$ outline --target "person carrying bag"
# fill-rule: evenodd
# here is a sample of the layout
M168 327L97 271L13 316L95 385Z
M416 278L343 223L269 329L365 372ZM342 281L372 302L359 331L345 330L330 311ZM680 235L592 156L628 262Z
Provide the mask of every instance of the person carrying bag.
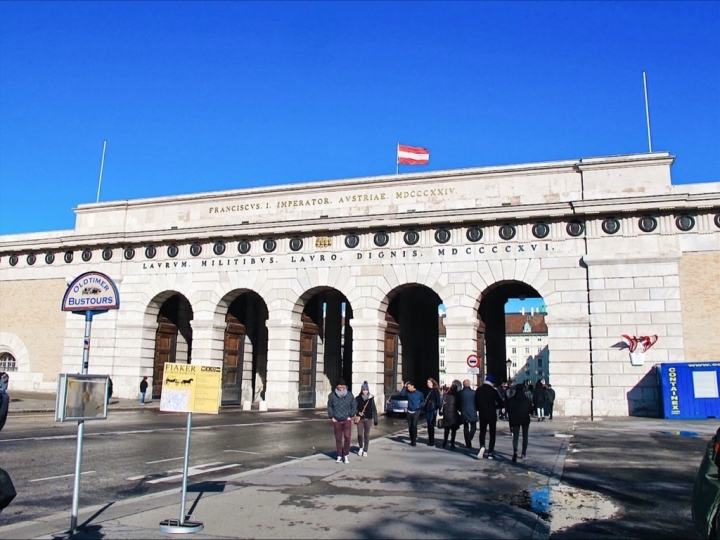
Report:
M356 413L353 420L357 426L358 448L358 455L362 457L367 457L369 444L371 425L378 426L378 414L374 399L374 397L370 394L367 380L362 385L360 394L356 398Z

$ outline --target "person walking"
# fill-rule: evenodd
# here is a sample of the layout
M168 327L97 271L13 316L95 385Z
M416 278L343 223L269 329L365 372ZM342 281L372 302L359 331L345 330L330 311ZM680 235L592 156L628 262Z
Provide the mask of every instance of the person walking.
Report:
M547 384L546 393L545 413L551 422L553 419L553 409L555 397L555 390L553 389L551 384Z
M111 398L113 394L113 383L112 379L108 376L107 396L107 403L109 406Z
M463 424L463 431L465 443L467 449L472 449L472 441L477 429L478 414L475 405L475 392L471 387L469 379L463 380L463 389L458 393L459 409Z
M349 454L352 426L352 419L356 411L356 402L354 397L348 390L344 379L340 378L337 382L334 390L329 395L327 407L328 418L332 421L333 426L337 452L336 463L349 463Z
M544 414L546 398L546 391L545 380L541 379L536 386L532 394L532 398L533 404L536 410L537 417L537 421L544 421Z
M9 410L10 396L6 393L9 385L9 375L5 372L0 372L0 431L2 430L6 422Z
M429 378L427 382L428 388L428 395L425 404L425 416L427 425L428 439L427 446L434 446L434 434L435 422L441 403L441 398L437 381L431 378Z
M360 416L360 420L356 423L357 427L358 445L358 456L367 457L370 438L370 433L371 425L378 426L378 414L373 395L369 391L368 381L364 381L361 387L361 392L356 398L356 416Z
M494 459L494 450L496 438L496 427L498 415L497 409L503 410L504 404L498 392L494 386L495 379L492 374L486 376L483 384L479 387L475 393L474 404L478 414L480 425L480 449L477 458L482 459L485 453L488 459ZM485 440L489 429L489 444L486 453Z
M407 398L408 402L408 407L406 415L408 426L411 446L416 446L417 442L417 427L420 413L424 405L424 395L418 390L417 390L412 382L409 381L404 383L401 393L402 396Z
M0 393L4 393L7 392L9 385L9 376L7 372L0 372Z
M454 384L449 387L447 392L444 397L442 409L444 436L442 448L446 448L449 434L451 434L451 450L455 450L455 440L457 431L462 422L457 407L457 401L458 387Z
M143 376L143 377L140 383L140 392L141 396L140 403L144 405L145 403L146 392L148 387L147 376Z
M512 461L516 463L517 459L518 441L521 427L523 436L521 459L526 459L528 443L528 434L530 422L530 416L532 409L532 401L526 396L523 384L518 384L508 391L507 408L509 419L509 423L513 438L513 454Z

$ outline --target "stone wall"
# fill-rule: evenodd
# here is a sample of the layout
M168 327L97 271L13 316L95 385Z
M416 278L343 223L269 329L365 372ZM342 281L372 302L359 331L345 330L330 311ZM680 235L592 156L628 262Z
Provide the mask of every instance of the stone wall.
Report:
M679 265L685 352L684 361L720 361L720 251L713 252L700 252L684 253Z

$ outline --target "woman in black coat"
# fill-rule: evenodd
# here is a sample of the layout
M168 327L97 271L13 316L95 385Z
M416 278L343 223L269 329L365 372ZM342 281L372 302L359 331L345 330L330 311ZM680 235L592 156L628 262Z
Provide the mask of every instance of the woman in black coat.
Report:
M458 399L457 398L457 387L454 383L450 387L444 399L444 402L442 407L443 413L443 419L444 435L443 448L446 448L449 434L451 434L451 449L455 450L455 440L457 431L462 422L460 415L457 408Z
M507 408L506 408L509 418L509 423L513 438L513 449L514 453L512 459L513 463L517 461L517 451L520 427L522 428L523 438L521 459L526 459L526 455L528 443L528 434L530 422L530 416L533 404L525 393L524 388L522 384L517 384L515 388L508 391Z
M428 393L425 404L425 412L428 436L427 446L434 446L434 430L436 418L441 405L441 399L438 382L431 378L429 378L427 382L428 388Z

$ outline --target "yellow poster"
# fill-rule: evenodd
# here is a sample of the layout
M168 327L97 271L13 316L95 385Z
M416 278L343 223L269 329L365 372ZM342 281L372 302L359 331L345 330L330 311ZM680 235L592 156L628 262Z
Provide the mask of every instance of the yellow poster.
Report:
M218 414L221 398L222 368L189 364L165 363L160 406L160 411L171 412L185 412Z

